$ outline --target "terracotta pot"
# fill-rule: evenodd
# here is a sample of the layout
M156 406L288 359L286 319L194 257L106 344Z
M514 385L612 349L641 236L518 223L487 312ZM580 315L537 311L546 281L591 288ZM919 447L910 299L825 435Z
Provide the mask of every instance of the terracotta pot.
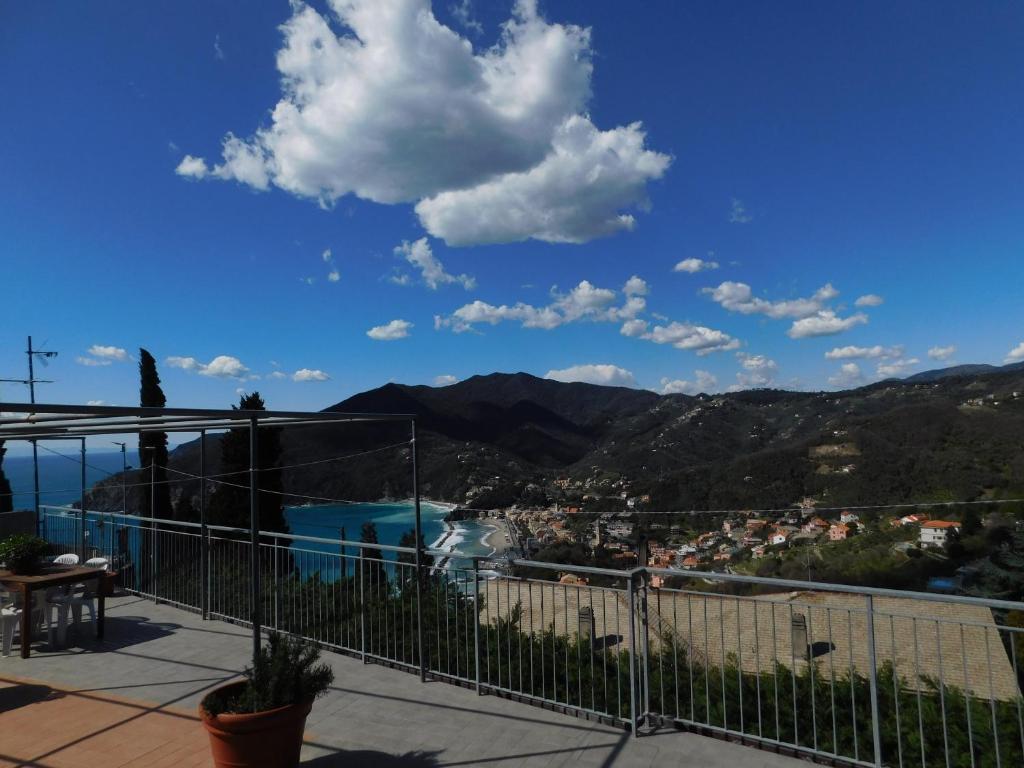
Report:
M200 716L203 724L209 734L213 759L217 768L294 768L298 765L306 718L311 710L313 700L257 713L247 714L222 714L211 717L200 704ZM237 682L221 687L218 691L228 693L244 686L245 682Z

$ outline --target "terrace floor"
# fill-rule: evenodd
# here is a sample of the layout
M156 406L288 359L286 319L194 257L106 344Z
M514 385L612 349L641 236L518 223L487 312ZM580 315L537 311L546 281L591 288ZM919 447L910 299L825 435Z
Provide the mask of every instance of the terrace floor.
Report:
M45 768L88 765L165 767L211 766L206 737L195 711L206 691L236 676L251 650L251 637L245 629L130 596L108 601L106 641L50 652L44 644L36 644L31 659L0 658L0 765ZM420 683L415 675L328 652L337 679L331 692L315 704L307 725L302 765L311 767L356 766L427 768L434 766L698 766L702 768L790 768L806 764L795 759L694 734L666 730L634 739L622 730L438 682Z

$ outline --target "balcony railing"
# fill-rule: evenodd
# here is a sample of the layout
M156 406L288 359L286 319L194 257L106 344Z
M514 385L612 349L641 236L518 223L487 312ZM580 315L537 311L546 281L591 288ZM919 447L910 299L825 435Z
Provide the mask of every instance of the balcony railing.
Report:
M424 564L418 575L411 548L264 532L259 547L263 623L269 628L305 637L334 650L524 701L622 725L640 734L647 725L671 725L851 765L970 768L1024 765L1024 708L1018 655L1024 652L1023 603L710 573L646 568L623 571L514 560L517 577L487 569L487 562L431 551L446 567ZM244 625L251 615L250 546L246 530L195 524L89 512L84 533L89 550L112 559L126 591ZM58 508L44 508L40 528L55 550L77 551L82 534L80 516ZM533 577L543 573L574 575L559 582Z

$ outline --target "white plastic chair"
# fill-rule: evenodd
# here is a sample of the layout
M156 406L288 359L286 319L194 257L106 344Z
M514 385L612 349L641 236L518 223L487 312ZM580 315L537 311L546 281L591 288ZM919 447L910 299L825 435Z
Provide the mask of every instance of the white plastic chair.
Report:
M95 588L91 586L91 580L82 593L71 595L66 602L71 612L76 633L81 620L82 608L86 608L89 614L91 627L95 635L96 628L96 593L95 589L103 587L98 583ZM106 558L98 557L89 560L85 563L86 567L91 567L105 572L109 570L109 562ZM63 644L66 637L66 612L65 619L64 635L60 639ZM58 617L58 632L60 635L60 622Z
M14 632L20 621L21 609L16 608L9 593L0 590L0 642L2 642L2 656L9 656L12 648Z
M75 585L71 588L59 587L47 590L43 607L43 612L47 626L48 643L53 646L54 642L53 634L54 624L51 618L51 609L56 609L57 613L56 625L58 644L62 646L66 643L66 638L69 614L72 608L71 604L74 590L79 588L84 589L84 585ZM80 564L80 557L74 553L66 553L54 558L54 564L71 566Z

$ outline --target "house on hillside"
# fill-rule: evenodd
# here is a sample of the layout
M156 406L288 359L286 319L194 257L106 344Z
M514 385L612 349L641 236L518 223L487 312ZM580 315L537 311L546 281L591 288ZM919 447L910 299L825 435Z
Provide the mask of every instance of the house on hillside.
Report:
M859 521L859 516L853 512L847 511L843 511L840 516L840 522L846 524L855 523Z
M802 525L802 530L806 533L810 533L818 536L828 530L829 525L827 521L820 517L815 517Z
M831 525L828 532L829 540L833 542L847 540L851 530L850 526L841 522Z
M950 539L959 533L961 526L960 522L936 520L922 523L921 527L919 540L922 547L944 547Z
M928 521L928 516L924 514L912 514L901 517L897 523L901 526L905 526L909 525L922 524Z

